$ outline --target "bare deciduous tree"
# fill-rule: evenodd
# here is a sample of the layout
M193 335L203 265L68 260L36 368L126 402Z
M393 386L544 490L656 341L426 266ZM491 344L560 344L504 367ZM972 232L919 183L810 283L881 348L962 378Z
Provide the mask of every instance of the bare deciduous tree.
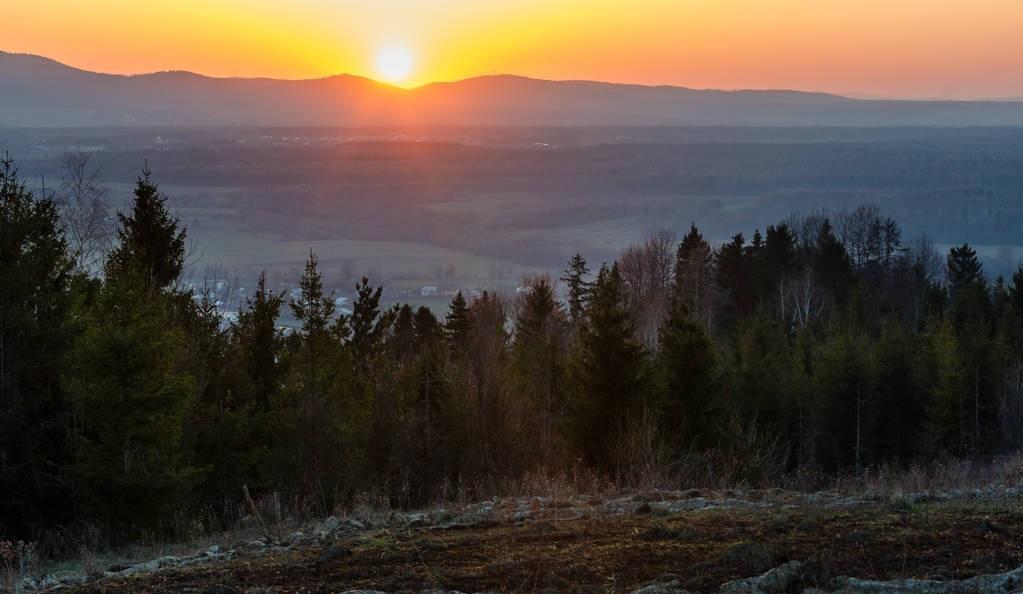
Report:
M61 221L69 246L69 250L77 269L90 274L98 274L110 244L112 233L105 189L100 182L100 168L92 166L89 155L81 152L66 152L62 158L62 177L57 199L60 210Z
M672 231L663 229L656 232L644 243L628 247L618 261L620 273L625 285L637 335L647 346L652 346L656 343L658 329L667 315L674 274L676 237Z
M820 318L824 311L826 304L825 294L817 288L812 270L806 268L800 276L782 281L779 286L782 299L788 303L787 310L791 313L793 325L799 328L804 328L812 324Z

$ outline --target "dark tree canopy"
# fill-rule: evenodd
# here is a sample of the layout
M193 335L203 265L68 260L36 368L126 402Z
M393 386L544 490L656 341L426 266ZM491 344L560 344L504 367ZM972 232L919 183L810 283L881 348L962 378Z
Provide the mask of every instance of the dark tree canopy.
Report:
M147 167L136 181L131 213L127 215L119 213L120 228L118 232L118 244L108 259L107 274L118 274L117 269L133 269L137 271L146 287L158 290L171 286L180 276L184 264L186 231L170 213L167 207L167 198L159 192L158 186L151 180L151 172Z

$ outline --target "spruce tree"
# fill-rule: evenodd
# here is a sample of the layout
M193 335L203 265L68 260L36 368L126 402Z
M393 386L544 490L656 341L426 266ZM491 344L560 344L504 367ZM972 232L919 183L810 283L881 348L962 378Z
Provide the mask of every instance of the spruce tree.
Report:
M73 279L70 274L72 264L66 243L59 229L57 207L50 198L34 196L19 180L12 160L0 158L0 493L0 525L14 532L27 531L31 524L44 518L51 522L67 521L69 509L67 485L61 480L60 469L67 462L64 444L70 416L60 389L60 371L75 328L71 321Z
M722 309L722 317L726 326L731 326L752 309L750 268L748 264L747 251L744 236L740 233L733 236L731 241L721 246L717 253L715 264L716 268L716 283L724 298L724 303Z
M247 386L243 391L244 399L255 403L261 407L265 407L279 386L280 377L281 333L277 325L283 303L282 297L266 287L266 272L260 274L254 294L246 300L246 306L239 313L237 322L231 328L235 357L244 375Z
M73 468L82 507L116 523L134 522L142 526L151 526L184 502L184 497L202 473L190 465L183 431L198 393L196 374L203 371L187 347L189 324L197 320L182 303L182 296L172 291L182 267L184 231L166 209L166 198L158 192L147 169L139 179L130 216L120 215L119 243L107 258L103 286L85 318L87 328L75 343L64 385L76 410L75 461Z
M823 345L820 359L815 370L815 381L818 394L818 410L821 420L819 427L821 433L817 436L819 461L830 471L852 468L858 473L869 463L873 444L871 439L875 432L876 410L875 385L868 337L853 325L832 328Z
M840 304L845 302L849 289L853 273L851 261L843 244L834 234L830 221L825 218L819 233L813 255L811 266L818 281Z
M142 272L127 270L108 277L87 318L87 329L74 345L64 386L76 410L75 461L73 468L80 504L87 513L121 526L153 527L184 503L189 490L199 478L199 472L188 464L183 431L197 391L193 375L181 370L185 355L185 335L175 324L171 299L146 287L153 280Z
M383 333L387 323L398 312L390 313L386 316L381 317L380 303L382 292L382 287L373 288L369 286L368 278L363 278L356 286L356 298L353 304L353 312L349 318L350 336L350 343L355 361L357 367L366 367L376 352L383 338ZM409 328L411 331L411 310L409 310Z
M926 420L921 436L921 448L934 456L945 454L961 455L968 451L968 416L965 409L966 375L957 339L951 324L946 321L934 322L923 337L923 344L919 354L921 368L932 371L926 375Z
M147 166L136 182L131 213L127 215L119 213L120 228L118 232L118 245L109 256L107 264L107 275L118 273L110 267L134 270L140 277L145 288L157 290L167 288L178 279L183 267L186 231L170 213L167 207L167 197L160 193L158 187L151 179L151 172Z
M403 304L399 308L387 340L390 353L399 364L404 364L418 352L414 319L414 312L411 305Z
M416 347L420 351L427 349L436 344L443 335L443 328L435 315L428 307L420 306L416 311L413 317L413 323Z
M641 411L643 348L636 340L620 276L617 267L604 265L600 269L585 312L585 322L581 325L572 371L578 392L571 402L571 414L577 445L594 465L607 468L613 463L613 454L627 422L634 421Z
M946 280L949 292L951 315L955 328L961 333L965 331L968 324L975 326L974 330L982 331L979 327L985 324L990 312L990 297L988 293L982 265L975 251L970 245L964 245L951 248L946 261Z
M538 421L539 438L537 445L541 451L549 451L553 444L555 427L561 420L564 408L568 336L568 324L561 305L555 298L553 288L547 279L539 278L528 283L528 290L516 314L513 350L514 365L521 387L530 399Z
M677 306L685 307L693 318L709 327L712 315L714 276L714 259L713 250L694 224L678 246L676 257L674 280L675 284L673 299L678 301Z
M660 329L659 338L658 368L663 379L662 395L659 404L662 425L666 434L676 448L683 451L691 447L701 450L711 447L719 436L721 410L719 405L720 389L717 354L704 326L692 317L688 309L682 302L676 301L671 313Z
M315 337L326 332L333 321L335 310L333 295L325 293L321 274L318 268L318 259L315 253L310 252L299 284L300 294L297 299L292 299L289 304L294 316L301 324L301 331L308 337Z
M300 284L300 296L289 303L295 318L301 323L300 331L288 336L286 362L288 370L281 393L275 400L272 412L275 428L274 475L286 485L313 494L324 502L333 502L339 491L350 484L344 471L350 461L345 444L350 417L344 413L351 366L338 342L334 318L335 308L333 295L325 292L316 256L310 252Z
M468 305L460 290L452 300L449 311L445 319L444 330L452 352L458 354L463 353L467 346L472 325L469 316L469 310Z
M583 320L588 299L590 295L592 283L586 280L590 271L585 260L581 254L576 254L569 262L569 267L561 278L566 284L568 292L569 317L573 327L578 327Z

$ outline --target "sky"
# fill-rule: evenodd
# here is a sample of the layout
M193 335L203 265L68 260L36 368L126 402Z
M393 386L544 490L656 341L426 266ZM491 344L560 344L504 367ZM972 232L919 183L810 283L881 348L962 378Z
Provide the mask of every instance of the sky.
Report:
M726 89L767 88L834 92L864 97L947 98L1023 98L1023 0L195 0L139 3L135 0L7 0L0 50L38 54L87 70L127 74L168 70L187 70L213 76L311 78L343 73L362 75L407 86L499 73L560 80L574 79Z

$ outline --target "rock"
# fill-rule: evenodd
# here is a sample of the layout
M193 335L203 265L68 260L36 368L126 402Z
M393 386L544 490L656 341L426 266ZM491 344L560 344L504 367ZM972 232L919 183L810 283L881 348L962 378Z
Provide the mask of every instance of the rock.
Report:
M351 536L363 532L366 528L362 522L349 518L339 518L335 516L331 516L326 519L317 534L322 538L327 539Z
M762 544L754 542L748 542L733 546L722 555L721 560L725 563L739 567L742 575L761 575L777 565L776 556Z
M733 581L722 585L719 590L720 594L784 594L791 591L795 591L802 577L802 564L795 560L786 564L768 571L761 576Z
M332 544L323 549L316 561L318 563L325 563L345 558L351 557L353 553L350 549L334 544Z
M649 503L643 503L636 508L634 513L640 515L649 514L653 511Z
M948 581L906 579L885 582L844 577L837 578L831 582L834 594L1002 594L1018 592L1023 588L1023 565L1015 570L999 574L980 576L959 581L952 580Z
M46 575L37 581L36 585L37 589L42 590L47 590L55 588L60 585L60 581L55 576L51 575Z
M216 584L218 585L213 585L207 588L203 591L203 594L241 594L243 593L239 590L230 586L221 584Z
M266 549L270 544L264 540L255 540L244 544L243 548L250 551Z
M179 562L177 558L170 556L167 556L130 566L122 571L118 572L118 575L127 576L153 572L161 568L178 565Z
M673 581L662 583L657 583L649 585L634 591L632 594L688 594L687 591L682 588L678 580L671 580Z
M427 514L419 512L413 512L400 516L404 523L409 527L415 528L427 526L430 522Z

